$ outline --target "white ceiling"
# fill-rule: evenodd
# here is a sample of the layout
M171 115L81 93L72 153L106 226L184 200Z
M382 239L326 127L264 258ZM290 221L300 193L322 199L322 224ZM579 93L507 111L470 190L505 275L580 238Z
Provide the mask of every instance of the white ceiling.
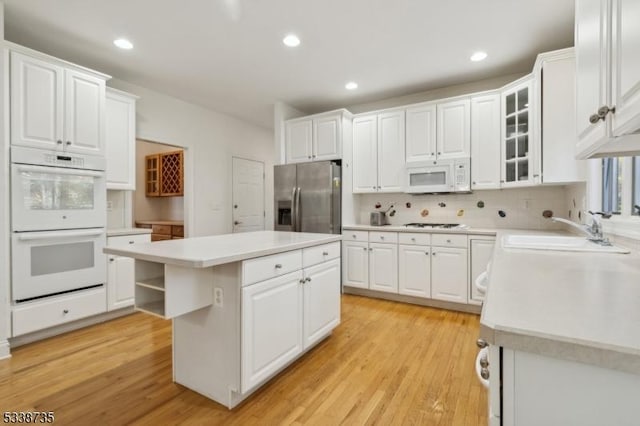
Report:
M306 112L316 112L485 78L530 70L537 53L573 45L574 0L161 0L5 0L5 39L111 74L117 78L245 119L272 128L272 105L278 99ZM297 49L286 48L280 40L289 32L296 32L303 42ZM136 45L132 51L123 51L112 45L113 38L128 37ZM471 63L469 57L475 50L485 50L490 55L486 61ZM358 81L359 89L347 92L343 86L350 80Z

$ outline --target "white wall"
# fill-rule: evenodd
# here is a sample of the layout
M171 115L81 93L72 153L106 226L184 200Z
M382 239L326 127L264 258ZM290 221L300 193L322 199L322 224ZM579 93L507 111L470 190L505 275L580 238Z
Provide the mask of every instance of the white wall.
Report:
M275 153L274 158L275 164L285 164L285 134L284 121L288 119L299 117L306 115L305 113L282 102L279 101L274 104L274 147Z
M273 186L274 142L272 130L257 126L226 115L138 86L118 80L108 81L109 86L134 94L140 97L137 103L136 120L137 127L136 136L140 139L170 144L186 148L185 157L185 219L188 236L198 236L228 233L232 232L232 188L231 157L236 156L265 162L265 204L267 229L273 229Z
M0 137L2 141L0 145L0 197L0 359L9 355L9 349L8 340L10 323L9 304L10 279L9 270L9 151L8 112L8 82L6 78L8 62L3 51L0 55ZM0 41L4 41L4 3L0 2Z

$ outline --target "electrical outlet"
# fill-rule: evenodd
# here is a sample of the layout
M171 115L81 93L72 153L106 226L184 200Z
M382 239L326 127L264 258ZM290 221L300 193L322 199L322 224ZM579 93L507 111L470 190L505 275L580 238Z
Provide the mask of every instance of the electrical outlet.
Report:
M222 288L220 288L216 287L215 289L214 287L214 306L222 308L223 306L223 292Z

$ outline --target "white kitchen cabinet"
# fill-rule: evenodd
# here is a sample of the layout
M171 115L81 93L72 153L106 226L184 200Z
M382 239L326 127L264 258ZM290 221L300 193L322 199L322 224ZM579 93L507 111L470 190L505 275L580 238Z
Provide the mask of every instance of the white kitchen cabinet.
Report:
M499 93L491 93L473 97L471 101L471 160L472 190L491 189L500 189L501 165L500 155L501 149L501 98Z
M107 310L110 311L134 305L135 297L135 260L131 258L113 255L107 255ZM150 234L141 234L137 235L129 235L110 237L107 238L107 247L125 247L132 244L150 242Z
M369 289L378 291L394 293L398 292L398 244L376 243L369 243Z
M537 107L536 133L539 137L539 141L535 144L537 157L535 175L539 176L534 183L553 184L564 184L573 182L584 181L586 176L586 162L582 160L575 160L577 139L575 128L575 57L573 47L552 52L540 54L537 59L534 67L536 79L536 102Z
M312 346L326 335L340 323L340 258L304 269L303 301L304 322L303 339L303 349L305 350Z
M311 161L313 149L312 144L312 139L313 119L306 119L302 120L290 121L285 122L285 141L286 163L294 163L307 161Z
M349 241L343 241L342 250L343 259L342 276L343 285L351 287L364 288L369 288L369 255L367 242Z
M411 245L399 245L398 263L399 283L399 294L427 298L431 298L431 247L427 246Z
M534 122L533 75L528 75L502 88L502 145L501 149L502 155L502 166L501 187L528 186L534 184L539 175L533 173L535 166L535 141Z
M242 288L241 377L242 393L248 392L281 368L303 351L303 289L301 283L303 277L302 270L251 285Z
M468 303L471 304L480 305L484 299L483 295L479 293L475 286L475 282L479 275L487 270L488 265L491 259L495 243L495 237L490 237L470 236L469 239L469 270L470 274L469 279L469 293Z
M48 149L58 149L69 152L96 155L104 155L105 142L105 82L108 76L83 69L75 69L68 64L51 57L13 45L10 55L11 67L10 79L11 101L11 144Z
M640 136L634 135L640 128L640 63L637 52L640 47L640 22L638 18L640 5L635 0L577 0L575 9L576 79L576 128L578 136L577 155L581 159L640 152Z
M332 160L342 158L343 130L351 115L345 110L338 110L320 114L285 121L285 141L286 163L294 163L312 161Z
M406 162L418 162L431 160L435 160L437 151L436 142L437 135L436 130L436 103L427 103L407 108L405 112L406 118L406 141L405 145L406 149Z
M467 284L468 280L467 265L467 249L446 247L432 247L431 251L432 255L431 264L431 297L434 299L467 304Z
M353 125L353 193L379 192L402 192L404 188L405 156L404 141L405 137L404 112L396 110L376 115L367 115L354 118Z
M128 190L135 190L135 107L137 97L111 88L107 88L106 95L106 136L105 140L106 164L106 179L107 189Z
M444 159L467 158L471 156L471 143L470 100L465 98L437 104L437 159Z

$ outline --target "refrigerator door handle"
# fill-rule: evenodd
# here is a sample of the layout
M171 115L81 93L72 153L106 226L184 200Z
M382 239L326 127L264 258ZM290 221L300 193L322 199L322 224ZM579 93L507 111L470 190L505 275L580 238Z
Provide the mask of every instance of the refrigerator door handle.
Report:
M296 231L297 223L296 218L297 220L296 202L297 188L294 186L292 190L291 203L291 231L294 232Z
M301 188L297 186L297 194L295 202L296 203L295 208L295 213L296 217L295 221L297 226L293 229L297 232L301 232L301 215L300 208Z

